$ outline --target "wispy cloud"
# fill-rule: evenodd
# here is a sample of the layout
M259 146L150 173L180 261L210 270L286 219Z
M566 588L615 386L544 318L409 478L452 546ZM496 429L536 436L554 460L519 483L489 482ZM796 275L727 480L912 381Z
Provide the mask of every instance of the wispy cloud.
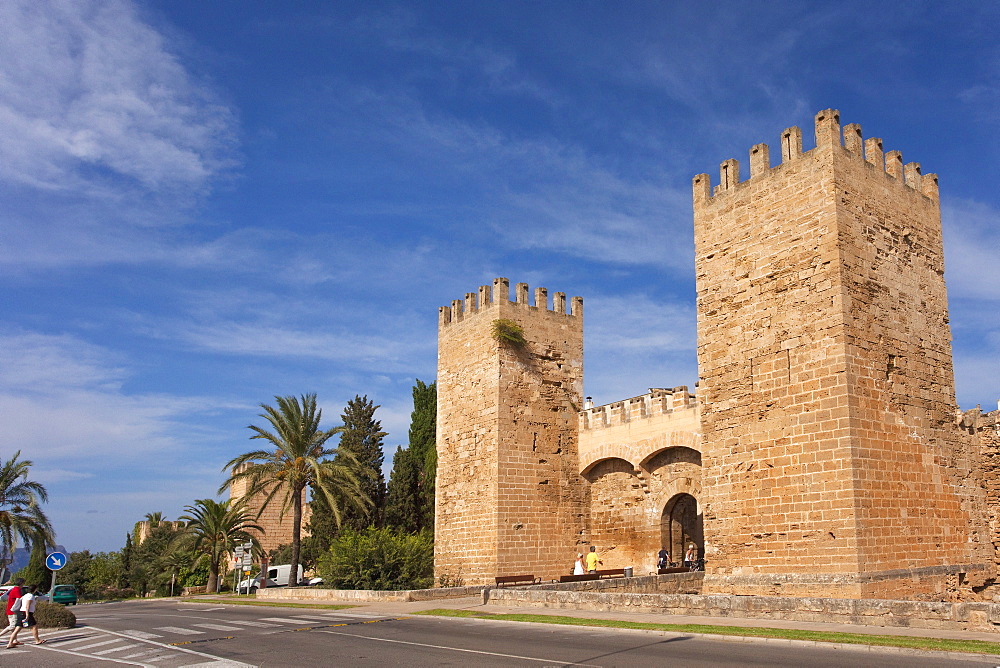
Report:
M0 43L0 138L0 178L59 192L70 189L109 194L109 176L115 175L152 191L202 191L211 177L230 163L233 118L229 110L189 77L168 49L163 36L138 19L132 6L125 2L82 1L70 3L4 2L0 8L5 37Z
M236 121L230 109L213 96L212 90L192 78L174 56L165 37L138 18L133 4L121 0L48 3L14 0L0 4L0 25L4 25L4 39L0 40L0 195L8 205L0 221L1 263L22 268L129 261L157 254L152 248L164 239L150 229L185 222L184 210L208 191L213 181L235 164Z

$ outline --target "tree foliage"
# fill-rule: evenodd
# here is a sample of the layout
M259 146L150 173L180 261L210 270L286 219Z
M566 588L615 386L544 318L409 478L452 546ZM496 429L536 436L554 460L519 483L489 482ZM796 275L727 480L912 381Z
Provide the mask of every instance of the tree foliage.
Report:
M376 405L365 396L356 396L350 400L341 416L343 423L338 450L337 458L353 457L356 473L363 493L368 502L366 508L348 512L341 522L345 526L359 530L371 524L380 525L385 501L386 487L382 467L384 460L383 439L387 434L381 430L381 422L374 417L376 411L380 406Z
M40 507L40 503L48 501L48 496L45 487L39 483L29 480L28 475L33 462L29 460L19 460L21 452L17 451L11 458L0 465L0 558L5 566L9 564L19 539L24 547L40 544L43 548L54 545L54 533L48 519Z
M129 566L125 576L129 587L141 596L154 591L162 595L169 594L171 572L161 564L164 556L184 547L187 536L185 530L176 528L172 522L160 522L141 543L132 545L129 557Z
M15 574L14 578L23 578L26 584L31 585L33 584L38 586L40 592L44 592L49 590L51 586L51 576L52 572L45 566L46 548L46 544L41 540L36 540L33 545L28 564Z
M253 521L245 499L229 500L219 502L212 499L202 499L184 508L187 513L179 518L188 522L186 529L192 539L189 549L197 555L196 561L206 561L208 568L207 592L218 591L219 577L229 553L235 548L236 544L250 540L256 542L249 532L263 533L264 529ZM180 558L175 558L172 565L179 572L191 564L195 559L184 564Z
M94 556L87 550L73 552L68 555L68 560L64 568L59 571L57 578L58 584L75 584L79 598L86 598L90 596L91 590L89 573Z
M397 449L393 459L393 467L388 487L388 497L386 509L386 524L406 532L415 533L427 529L434 529L434 484L436 473L436 382L428 385L417 379L412 391L414 407L411 416L408 447Z
M412 535L385 528L369 527L361 532L348 529L333 541L328 551L320 557L317 571L327 585L342 589L394 590L421 589L433 586L433 539L429 532Z
M264 412L259 415L270 424L270 430L253 425L248 426L255 433L251 438L268 442L268 448L245 453L229 461L224 468L232 473L220 489L220 493L237 481L247 481L249 496L264 495L261 512L273 503L281 503L281 515L291 509L293 527L291 564L300 564L303 490L309 485L316 497L323 499L330 515L338 525L347 509L366 508L367 502L356 473L356 465L351 452L339 457L336 449L326 448L325 443L342 428L320 429L321 410L317 408L315 393L297 398L293 396L275 397L277 408L261 404ZM289 584L294 586L297 567L290 569Z

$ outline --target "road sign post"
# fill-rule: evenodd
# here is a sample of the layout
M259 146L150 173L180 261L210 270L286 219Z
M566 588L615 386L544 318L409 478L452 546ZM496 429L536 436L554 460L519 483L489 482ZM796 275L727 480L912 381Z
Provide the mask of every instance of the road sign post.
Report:
M54 590L56 579L56 572L64 567L68 560L64 553L56 551L48 554L45 560L45 565L52 573L51 587L50 591Z

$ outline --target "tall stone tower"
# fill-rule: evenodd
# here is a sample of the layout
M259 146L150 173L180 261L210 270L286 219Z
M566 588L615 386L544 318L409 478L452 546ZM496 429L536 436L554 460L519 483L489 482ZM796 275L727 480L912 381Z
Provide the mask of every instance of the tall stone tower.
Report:
M435 571L436 577L461 578L467 584L491 583L494 576L532 573L546 578L565 573L573 561L584 522L583 481L578 472L577 411L581 408L583 363L582 298L574 297L567 315L565 294L555 293L551 310L545 287L534 290L534 305L529 304L527 283L517 284L512 302L507 278L496 278L493 283L439 310ZM515 322L525 337L523 346L498 341L494 334L494 323L499 320Z
M767 144L750 150L749 179L742 181L737 160L722 162L719 186L711 191L707 174L693 180L698 308L698 357L701 377L704 521L707 563L706 592L929 599L994 576L985 499L973 454L954 425L956 406L945 286L937 176L922 175L918 163L903 164L899 151L883 152L881 139L862 139L859 125L840 126L838 111L826 110L816 116L816 148L803 153L801 130L789 127L781 136L781 165L771 168Z

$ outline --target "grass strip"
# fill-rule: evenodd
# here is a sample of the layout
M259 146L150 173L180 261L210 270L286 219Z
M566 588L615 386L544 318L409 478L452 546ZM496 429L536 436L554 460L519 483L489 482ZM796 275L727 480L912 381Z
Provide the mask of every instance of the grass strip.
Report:
M475 618L496 620L594 627L636 629L686 633L786 639L849 644L907 648L934 651L948 651L989 654L1000 654L1000 642L903 636L898 636L757 627L743 627L696 624L667 624L584 618L553 615L488 613L468 610L434 609L411 614L450 617Z
M310 609L338 610L356 607L348 604L323 604L301 603L291 603L272 601L241 600L234 598L217 598L215 599L187 599L180 602L187 603L241 605L267 607L297 608Z

